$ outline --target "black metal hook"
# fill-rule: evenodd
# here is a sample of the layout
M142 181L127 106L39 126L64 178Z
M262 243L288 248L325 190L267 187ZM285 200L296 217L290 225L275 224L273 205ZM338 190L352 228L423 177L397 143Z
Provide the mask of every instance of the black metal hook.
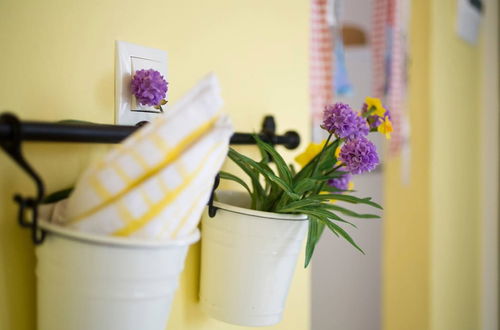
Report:
M18 118L14 114L5 113L0 116L0 122L8 125L10 129L9 139L0 140L0 145L5 152L28 174L35 183L37 190L37 194L36 198L25 198L19 195L15 195L14 200L19 204L18 221L22 227L31 228L33 242L38 245L42 243L45 237L46 232L38 228L38 205L43 199L45 190L43 182L40 177L24 158L22 152L21 143L22 139L21 124ZM26 214L31 210L31 221L26 221L27 218Z
M215 217L217 210L217 206L216 208L213 204L215 194L215 190L216 190L220 183L220 177L218 173L215 178L214 183L210 197L208 204L208 214L211 218Z
M269 115L264 118L261 129L261 134L263 134L270 138L274 137L276 133L276 126L274 117L270 115ZM271 141L272 144L275 144L275 141Z

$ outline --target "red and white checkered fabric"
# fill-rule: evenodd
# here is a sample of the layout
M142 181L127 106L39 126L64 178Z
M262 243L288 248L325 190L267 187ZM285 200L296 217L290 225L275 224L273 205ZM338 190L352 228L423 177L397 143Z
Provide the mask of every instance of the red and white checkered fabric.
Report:
M388 21L388 14L389 0L374 0L373 9L372 24L373 26L371 36L372 55L373 65L373 85L372 96L383 99L385 95L386 69L385 61L387 37L386 30L386 25Z
M405 57L402 32L401 11L401 1L397 0L389 0L392 14L392 20L393 34L391 51L392 53L392 59L390 71L391 75L389 82L389 90L387 102L390 110L391 109L393 128L392 138L389 145L389 151L391 154L395 154L399 152L403 141L402 130L402 120L406 85L405 80Z
M406 91L406 80L405 46L404 41L402 15L401 10L403 5L401 0L375 0L374 4L373 21L372 46L373 58L373 72L374 76L373 91L374 96L382 99L392 114L393 132L389 147L390 154L395 154L399 152L403 141L402 130L402 120L404 103Z
M328 0L311 0L311 25L310 48L310 92L311 110L313 122L312 124L316 126L321 122L324 106L328 103L332 102L333 97L332 76L333 63L332 54L332 34L327 21L328 4Z

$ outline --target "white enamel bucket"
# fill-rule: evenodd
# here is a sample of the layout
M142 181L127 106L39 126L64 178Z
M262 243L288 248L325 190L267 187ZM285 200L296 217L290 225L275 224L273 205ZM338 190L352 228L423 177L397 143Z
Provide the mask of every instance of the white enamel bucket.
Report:
M217 194L217 201L213 203L218 209L215 217L210 219L206 209L202 218L202 253L200 299L203 310L212 317L225 322L246 326L266 326L275 324L281 321L289 288L308 227L307 215L293 215L256 211L242 207L248 205L248 199L246 193L223 191Z
M36 248L37 264L37 330L165 330L167 323L171 305L189 246L198 240L200 235L198 230L186 238L173 241L142 241L94 235L70 230L42 221L41 225L48 233L44 242Z

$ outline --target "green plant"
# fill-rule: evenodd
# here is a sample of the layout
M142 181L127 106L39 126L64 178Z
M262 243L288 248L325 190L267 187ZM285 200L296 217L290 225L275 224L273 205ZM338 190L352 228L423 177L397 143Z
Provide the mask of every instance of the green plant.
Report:
M292 165L287 165L283 158L273 146L262 141L258 135L253 135L262 156L258 162L230 148L228 156L250 179L248 184L238 176L224 171L219 174L222 179L234 181L242 185L251 197L251 209L281 213L306 214L309 218L309 226L306 247L305 268L309 263L316 246L326 226L334 235L345 239L357 249L365 253L339 224L355 225L343 218L343 216L362 218L380 218L376 214L360 214L331 201L338 201L355 204L364 204L381 209L381 206L368 198L361 198L353 196L347 185L351 174L357 174L372 170L379 163L374 145L364 137L370 132L379 131L387 135L391 129L389 112L385 110L377 99L368 98L361 113L357 114L347 105L339 103L325 107L325 117L322 127L329 132L328 139L321 144L313 144L296 160L304 166L297 172ZM383 131L378 127L383 125ZM376 100L375 104L369 100ZM373 125L379 121L380 125Z

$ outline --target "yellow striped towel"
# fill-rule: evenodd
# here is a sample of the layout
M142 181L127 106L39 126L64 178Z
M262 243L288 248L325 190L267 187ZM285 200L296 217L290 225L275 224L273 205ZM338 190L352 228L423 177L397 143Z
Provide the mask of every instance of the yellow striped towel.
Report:
M228 117L219 113L222 102L217 81L214 75L209 75L201 81L164 115L139 130L109 152L103 159L86 170L78 181L73 192L69 198L63 216L59 218L63 225L82 231L106 235L134 237L145 239L174 239L189 235L197 226L204 207L209 198L215 176L220 169L227 154L229 142L233 129Z

